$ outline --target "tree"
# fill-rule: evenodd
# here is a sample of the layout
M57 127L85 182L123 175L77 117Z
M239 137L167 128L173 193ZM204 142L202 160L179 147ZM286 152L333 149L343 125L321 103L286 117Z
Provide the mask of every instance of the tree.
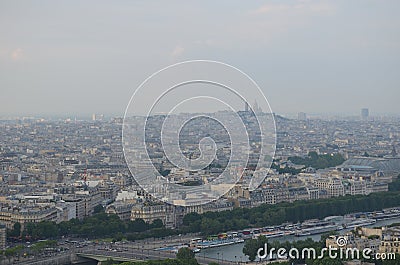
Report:
M13 229L10 231L9 236L14 237L19 237L21 234L21 224L18 222L16 222L15 224L14 222Z
M128 225L129 226L129 230L133 232L142 232L147 230L148 228L148 224L142 219L138 218L133 221L130 221Z
M164 225L161 219L156 219L152 222L151 227L154 228L162 228Z
M332 232L328 232L321 235L320 242L322 246L325 246L326 240L328 238L333 235L338 235L338 232L336 231L330 231Z
M309 157L314 160L318 159L318 157L319 157L317 152L313 151L310 151L308 154Z
M199 220L200 219L200 215L196 212L191 212L193 213L188 213L188 214L184 216L183 220L183 224L185 225L189 225Z
M307 264L318 265L342 265L343 263L338 259L331 259L331 258L326 256L326 257L322 258L324 259L309 260Z
M195 258L195 253L194 255L193 251L188 248L184 247L179 249L177 254L176 256L178 260L185 261L191 260Z
M111 265L118 264L111 258L109 258L105 261L101 262L101 264L107 265Z
M250 261L254 261L256 259L258 250L261 248L264 248L265 244L269 243L268 242L267 238L264 236L260 236L256 239L253 239L247 240L242 251L243 251L244 254L248 256Z
M96 213L100 213L104 212L104 209L102 205L100 204L98 204L98 205L94 207L93 213L96 214Z
M249 239L251 240L247 240L243 248L242 252L246 255L248 256L250 261L254 261L256 259L257 251L259 248L259 247L258 243L256 239Z
M390 183L389 184L389 191L399 191L400 189L400 175L398 175L396 179L395 179Z
M314 151L310 151L307 157L297 157L299 156L291 157L287 158L292 162L299 165L305 165L305 167L312 167L317 169L321 169L329 167L333 167L341 164L345 161L341 154L331 154L319 155Z

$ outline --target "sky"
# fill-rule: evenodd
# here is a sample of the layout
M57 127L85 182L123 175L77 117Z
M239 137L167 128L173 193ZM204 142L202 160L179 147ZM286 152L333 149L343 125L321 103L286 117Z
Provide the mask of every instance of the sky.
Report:
M0 116L13 115L89 115L99 113L115 116L122 116L135 89L151 74L169 65L183 61L199 59L220 61L239 68L253 78L261 88L275 113L340 113L359 114L361 108L368 107L371 114L400 114L400 15L400 0L311 1L304 0L254 1L231 0L219 1L158 1L137 0L133 1L2 1L0 7Z

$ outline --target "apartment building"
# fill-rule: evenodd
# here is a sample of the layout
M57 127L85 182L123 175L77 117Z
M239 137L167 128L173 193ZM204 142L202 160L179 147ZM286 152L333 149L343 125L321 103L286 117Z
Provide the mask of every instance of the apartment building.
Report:
M53 206L37 206L39 205L31 206L13 206L5 205L0 208L0 224L5 225L8 229L12 229L15 223L20 223L23 229L24 224L30 222L37 223L43 221L52 221L57 222L57 208Z

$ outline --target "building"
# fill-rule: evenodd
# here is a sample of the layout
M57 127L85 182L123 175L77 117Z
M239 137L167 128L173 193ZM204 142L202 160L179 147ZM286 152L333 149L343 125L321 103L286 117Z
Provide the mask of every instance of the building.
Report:
M298 115L298 120L305 121L307 120L307 116L306 113L302 112L299 112Z
M368 108L365 108L361 109L361 117L363 120L367 120L369 116L369 110Z
M368 194L367 185L366 181L360 180L346 180L348 181L344 181L344 184L345 194L352 195L366 195Z
M69 196L67 197L63 197L63 200L71 207L75 208L75 210L71 212L71 216L73 213L76 215L71 218L81 219L80 220L84 218L86 215L86 203L84 199L82 198L77 198L73 196Z
M0 249L5 249L6 247L6 227L4 225L0 225Z
M392 227L387 229L382 232L382 240L379 248L379 252L382 253L400 253L400 227Z
M115 214L122 220L129 220L131 219L132 209L134 205L133 203L126 203L119 201L106 206L106 213L109 214Z
M315 186L321 191L322 190L326 190L328 195L328 197L336 197L345 195L344 186L339 178L319 178L314 181Z
M100 190L96 187L94 188L88 188L87 190L83 191L79 191L75 192L75 197L78 198L82 199L83 204L84 208L84 217L87 217L92 215L96 206L101 205L101 204L103 200Z
M309 195L309 199L312 200L316 200L320 198L320 193L318 189L319 188L313 187L307 187L307 191Z
M158 219L162 220L165 225L166 209L166 205L164 204L145 204L141 205L137 205L131 208L131 215L130 219L133 220L138 219L142 219L147 223L152 223L154 220Z
M38 223L44 221L52 221L56 222L58 219L58 211L56 207L52 206L37 206L39 205L31 206L26 206L22 207L12 206L7 205L0 208L0 224L5 225L9 229L13 229L13 225L17 222L21 224L23 230L23 228L25 223L31 222Z
M92 114L92 121L103 121L104 117L104 114Z
M375 237L371 238L370 238L363 236L356 235L350 232L345 233L347 234L341 235L332 235L327 238L325 242L325 244L328 249L330 248L334 248L339 249L339 248L348 249L352 249L354 248L359 250L358 255L360 255L353 258L358 258L362 256L362 250L367 248L371 249L372 253L376 253L379 252L380 248L380 239ZM338 239L340 238L344 238L346 243L345 245L338 245Z
M112 201L116 199L118 192L120 188L112 181L102 181L98 187L100 193L103 200L110 200Z

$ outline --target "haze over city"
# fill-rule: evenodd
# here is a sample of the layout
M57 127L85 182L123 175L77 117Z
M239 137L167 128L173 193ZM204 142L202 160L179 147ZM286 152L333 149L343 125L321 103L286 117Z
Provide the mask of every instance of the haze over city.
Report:
M42 1L38 4L33 2L5 1L0 2L0 116L32 115L89 116L93 113L122 116L133 92L150 74L171 64L187 60L200 59L216 60L230 64L246 72L257 82L268 99L273 111L277 113L335 113L359 115L361 108L369 108L372 114L399 114L400 48L400 18L398 14L400 3L395 1L302 1L183 1L121 1L117 2L97 1Z
M319 0L315 0L129 1L88 0L38 1L2 0L0 6L0 265L264 265L268 264L349 265L400 265L400 21L398 0Z

